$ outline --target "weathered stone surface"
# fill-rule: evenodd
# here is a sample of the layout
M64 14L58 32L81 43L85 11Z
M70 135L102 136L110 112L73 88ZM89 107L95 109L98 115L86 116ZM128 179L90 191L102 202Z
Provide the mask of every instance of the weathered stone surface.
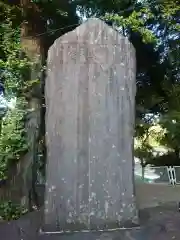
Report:
M135 80L135 53L134 49L127 39L98 19L90 19L75 30L57 39L48 52L48 69L46 83L46 102L47 108L46 119L48 163L47 164L47 178L45 210L45 230L49 231L64 230L103 229L115 228L121 226L130 226L137 223L137 214L134 195L133 168L133 144L134 122Z
M117 240L161 240L180 239L180 219L177 204L173 203L172 204L154 208L143 210L143 214L140 214L141 224L141 229L123 230L112 232L93 232L85 233L63 234L39 234L39 229L42 223L42 215L43 211L35 212L28 214L20 219L16 221L12 221L7 223L0 223L0 239L5 240L68 240L106 240L110 239Z
M139 240L140 238L139 239L140 233L142 237L142 233L138 231L131 232L125 231L121 230L123 231L105 232L99 232L93 233L95 232L83 233L79 233L59 235L52 234L41 236L40 239L45 240L53 239L54 240L59 240L57 239L66 240L80 240L78 239L85 240ZM147 239L145 238L141 239L143 240Z

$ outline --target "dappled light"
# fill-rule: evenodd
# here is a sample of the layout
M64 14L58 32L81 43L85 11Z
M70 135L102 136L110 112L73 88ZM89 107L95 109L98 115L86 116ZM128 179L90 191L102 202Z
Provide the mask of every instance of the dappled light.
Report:
M114 240L118 239L129 240L161 240L180 239L179 217L180 205L180 90L180 50L179 17L180 9L179 0L132 0L114 1L80 0L61 1L53 0L22 0L6 1L0 0L0 240L36 240L40 239L85 240Z

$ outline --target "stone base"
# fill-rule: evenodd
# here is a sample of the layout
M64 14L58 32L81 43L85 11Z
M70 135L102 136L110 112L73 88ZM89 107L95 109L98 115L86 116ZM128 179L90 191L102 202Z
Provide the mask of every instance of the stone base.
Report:
M90 232L72 233L74 234L69 233L63 234L59 233L51 234L41 234L38 239L45 240L141 240L147 240L147 237L145 233L143 233L142 229L135 229L133 230L123 230L108 232Z
M90 224L90 227L85 225L86 224L73 223L75 224L66 224L56 225L56 223L52 224L43 224L42 229L41 227L42 232L47 232L51 233L58 232L62 232L62 228L63 230L63 232L78 232L91 231L95 232L96 231L98 232L103 231L107 231L108 228L108 231L114 231L114 229L128 229L135 228L139 227L139 224L133 222L129 220L130 221L125 221L120 223L118 222L107 222L105 221L102 223L97 222L97 224Z

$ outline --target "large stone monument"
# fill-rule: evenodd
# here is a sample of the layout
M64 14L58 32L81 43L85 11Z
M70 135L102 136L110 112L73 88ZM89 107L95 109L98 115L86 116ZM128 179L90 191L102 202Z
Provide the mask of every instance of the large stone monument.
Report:
M136 89L135 84L135 50L128 40L103 22L97 19L90 19L79 27L56 40L49 50L47 67L46 92L46 99L47 111L46 115L47 167L47 177L45 203L45 214L43 231L53 232L58 231L69 232L87 230L110 230L122 227L130 227L138 223L134 192L133 157L134 111Z

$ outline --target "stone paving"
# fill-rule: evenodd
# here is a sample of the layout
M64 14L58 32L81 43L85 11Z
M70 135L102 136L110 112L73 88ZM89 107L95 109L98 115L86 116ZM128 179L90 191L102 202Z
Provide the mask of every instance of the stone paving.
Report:
M42 221L42 212L37 212L29 214L16 221L0 224L0 240L169 240L174 239L180 240L180 214L176 205L177 204L171 204L160 207L151 208L144 210L140 213L141 225L139 229L128 230L124 230L111 232L88 233L84 233L64 234L66 235L59 234L43 235L39 235L38 231Z

